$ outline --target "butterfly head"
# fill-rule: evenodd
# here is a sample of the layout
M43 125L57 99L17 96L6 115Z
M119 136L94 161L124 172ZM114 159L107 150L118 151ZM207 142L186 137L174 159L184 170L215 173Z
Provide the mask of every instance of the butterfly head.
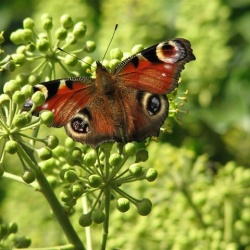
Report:
M96 89L101 93L99 94L110 95L114 92L115 79L114 75L108 72L108 70L100 63L102 62L97 61L96 63L97 67L96 68L96 79L95 81Z

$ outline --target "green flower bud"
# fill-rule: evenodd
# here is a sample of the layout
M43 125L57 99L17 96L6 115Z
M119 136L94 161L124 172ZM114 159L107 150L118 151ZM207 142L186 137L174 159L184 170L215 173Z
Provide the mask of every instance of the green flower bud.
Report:
M40 113L40 116L41 122L47 126L51 126L51 125L53 122L54 118L54 114L50 111L44 111Z
M25 18L23 21L23 26L25 29L29 29L33 30L35 26L35 23L33 19L28 17L29 18Z
M78 178L78 177L75 171L73 170L69 170L64 173L64 178L62 178L66 181L70 183L74 183Z
M21 92L23 92L25 96L26 101L29 97L31 97L34 91L33 92L33 87L30 85L26 85L22 87Z
M66 39L66 43L70 44L73 45L71 44L76 44L77 43L77 39L76 36L71 33L69 34L68 35Z
M16 80L11 80L7 82L6 82L3 88L3 92L6 94L9 93L13 93L18 90L20 89L20 85L18 84Z
M79 225L81 225L83 227L87 227L91 225L92 223L91 214L90 212L86 214L82 214L79 218Z
M88 177L89 183L89 185L94 188L97 188L101 186L102 182L102 180L100 176L98 175L91 175Z
M144 174L144 170L142 166L137 163L133 163L135 164L130 165L129 170L130 174L134 176L135 177L140 177Z
M18 148L18 143L16 141L10 140L6 142L5 147L5 151L10 154L15 154L17 152Z
M80 148L76 147L75 147L71 153L72 158L78 159L78 160L82 158L82 150Z
M10 36L10 40L15 44L17 45L22 44L22 40L20 36L20 31L19 33L17 29L16 31L12 32Z
M135 54L143 50L145 48L140 44L136 45L132 48L132 54Z
M37 91L32 95L31 99L35 106L37 107L38 106L42 106L40 105L44 104L45 100L45 97L43 93L39 91Z
M64 176L65 172L72 169L72 167L68 164L64 164L62 168L61 167L59 175L61 179L62 180L64 181ZM61 147L63 146L58 146ZM54 151L53 152L54 154Z
M84 23L80 21L81 22L79 22L75 24L73 29L73 33L77 38L81 38L84 37L87 29L87 27Z
M26 126L28 121L27 117L23 114L18 114L14 117L13 122L14 126L18 128L22 128Z
M11 56L13 60L14 63L16 64L23 65L25 63L26 59L24 55L25 54L18 53L20 54L12 54Z
M41 16L41 21L48 19L50 19L52 22L52 16L49 14L46 13Z
M78 60L77 58L72 55L68 55L70 54L66 55L65 60L65 64L69 66L73 67L77 64Z
M107 60L103 60L102 65L107 68L108 66L109 68L109 61ZM93 64L94 70L96 67L96 62L94 62Z
M151 212L152 208L152 203L149 199L145 198L135 204L137 208L138 213L143 216L145 216L149 214Z
M14 92L13 96L12 97L13 102L21 106L22 105L25 103L26 99L25 94L22 92L18 90L19 91Z
M149 168L146 174L146 178L149 182L153 182L157 177L158 176L158 172L153 168Z
M15 237L14 240L14 244L15 248L28 248L31 244L31 239L25 236L21 236L23 237Z
M1 31L0 34L0 44L4 43L5 40L3 34L5 32Z
M87 52L91 53L95 51L96 47L96 45L94 41L87 41L85 44L84 50Z
M58 157L66 157L64 156L68 153L66 153L66 148L60 145L58 146L53 150L53 154Z
M136 162L144 162L148 160L148 151L146 149L142 148L140 149L138 149L136 153Z
M12 234L10 233L14 234L18 232L18 227L17 223L13 222L9 224L9 233Z
M36 49L36 45L32 42L28 44L26 44L25 49L30 52L34 52Z
M123 52L123 57L121 58L121 62L122 61L130 57L131 55L131 53L127 52Z
M2 64L2 69L7 71L12 72L16 69L16 65L13 60L11 60L9 61L3 65Z
M18 48L16 50L16 54L25 54L26 50L26 45L22 45L18 46Z
M128 143L126 144L125 144L123 148L123 152L126 156L131 157L135 155L136 153L137 148L135 144L133 143Z
M96 153L94 150L90 150L92 151L87 152L84 157L84 161L87 166L93 166L95 163L97 158Z
M92 57L87 56L83 58L81 64L81 65L83 68L85 70L91 67L90 65L95 61L91 58Z
M55 32L55 36L58 40L62 41L65 40L68 34L68 33L67 29L66 29L62 27L58 28Z
M49 41L45 38L39 38L37 41L36 46L39 51L44 52L48 51L49 47Z
M33 182L34 182L36 177L34 172L31 170L27 170L23 173L22 177L23 181L29 184Z
M39 164L39 165L44 172L50 172L52 168L53 169L54 168L56 164L56 160L54 158L50 158L50 159L44 161L40 161Z
M38 156L41 160L45 161L43 160L47 160L51 158L52 156L52 152L50 148L45 146L46 147L43 147L39 149L37 149Z
M73 198L69 190L64 190L62 191L61 191L59 195L60 199L64 202L70 202L72 199Z
M20 86L24 86L28 81L28 75L24 74L25 73L21 73L17 75L15 81L16 79L16 81Z
M31 42L33 39L33 32L31 30L27 29L22 29L24 30L21 30L20 34L22 38L24 44L25 42L25 44Z
M0 97L0 106L2 106L8 104L10 100L10 97L9 96L5 94L1 94Z
M120 60L116 59L112 59L111 61L110 59L109 66L112 70L113 69L119 64L120 64Z
M35 75L33 74L29 76L28 79L28 83L29 83L33 86L34 85L40 83L40 76L39 75Z
M123 159L122 159L121 155L117 153L113 153L113 155L112 153L109 159L109 162L111 166L118 167L121 163Z
M62 15L60 19L60 22L63 27L63 28L68 29L73 27L74 23L72 19L69 15L65 14L66 15Z
M110 53L110 58L112 59L116 59L121 60L122 56L123 58L123 53L120 49L116 48L115 48L111 50Z
M105 215L103 211L100 209L96 209L92 211L91 217L92 221L96 223L97 224L103 223L105 219Z
M73 149L76 145L76 143L72 138L68 137L65 139L65 147L68 149Z
M123 213L128 211L130 208L130 204L128 199L124 198L120 198L117 200L116 207L119 211Z
M45 140L46 141L46 145L51 149L53 149L57 147L59 143L59 141L57 137L53 135L48 136Z
M53 25L52 19L48 18L44 19L42 21L42 26L44 30L48 31L52 29Z
M13 43L17 45L21 44L25 44L31 42L32 42L33 38L33 32L29 29L19 29L11 33L10 38Z
M71 190L71 192L74 198L79 198L83 195L84 191L84 189L83 185L79 184L74 184L76 185L72 185Z
M69 201L65 202L65 206L72 207L76 205L76 200L72 197L73 198Z

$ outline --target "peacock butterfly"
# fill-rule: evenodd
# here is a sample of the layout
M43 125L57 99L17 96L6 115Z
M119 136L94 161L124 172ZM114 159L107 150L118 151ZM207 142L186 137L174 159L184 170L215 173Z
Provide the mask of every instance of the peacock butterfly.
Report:
M77 77L54 80L33 86L35 91L39 90L43 92L46 98L46 102L35 110L35 115L38 115L41 110L51 110L54 114L54 121L52 126L57 127L65 126L66 131L69 136L76 141L90 145L94 148L103 142L108 141L126 142L133 141L141 141L151 136L158 136L160 129L168 115L169 105L166 95L174 90L177 86L181 71L184 69L184 65L190 61L195 60L189 40L178 38L173 40L165 41L145 49L121 62L111 73L98 61L96 63L96 78L81 77ZM32 103L29 99L25 104L25 108L31 108Z

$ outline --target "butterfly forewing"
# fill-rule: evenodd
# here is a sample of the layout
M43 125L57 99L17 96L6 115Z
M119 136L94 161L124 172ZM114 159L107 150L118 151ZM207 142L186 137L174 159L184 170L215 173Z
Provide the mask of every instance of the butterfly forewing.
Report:
M166 41L148 48L125 60L115 69L114 73L118 81L134 88L152 93L161 94L165 94L169 93L174 90L177 86L181 71L184 69L184 64L190 61L195 59L189 41L181 38L170 41Z
M51 110L54 114L54 120L52 126L59 127L66 125L71 118L89 102L91 102L92 96L93 98L94 90L95 86L92 79L88 78L70 78L66 79L63 79L47 82L42 85L46 88L47 94L45 94L46 98L46 102L41 106L37 108L36 112L39 112L43 110ZM40 84L36 86L37 90L41 90L44 92ZM54 87L57 86L57 88Z

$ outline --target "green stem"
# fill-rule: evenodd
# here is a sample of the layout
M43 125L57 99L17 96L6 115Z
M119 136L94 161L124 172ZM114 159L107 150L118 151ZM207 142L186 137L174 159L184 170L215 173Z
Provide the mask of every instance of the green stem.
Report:
M193 201L187 189L186 187L185 189L184 185L180 190L181 190L183 194L186 198L186 199L193 210L200 225L204 228L206 227L206 226L203 220L202 216L200 212L196 206L193 202Z
M87 250L91 250L93 249L92 247L92 243L91 228L90 226L89 226L85 228L86 242L86 244ZM86 196L84 196L83 195L82 200L83 213L86 214L89 212L88 204Z
M111 194L109 189L107 186L104 191L105 202L104 206L105 212L105 220L103 224L103 229L102 240L100 248L100 250L105 250L106 248L108 237L109 228L109 224L110 206Z
M35 248L24 248L21 250L74 250L74 246L72 244L68 244L68 245L61 246L51 247ZM15 247L14 250L16 249Z
M36 174L36 179L41 189L42 190L40 190L49 204L62 229L66 236L69 242L74 245L74 249L77 250L85 250L85 248L80 240L71 223L68 217L60 203L57 198L53 190L48 181L41 170L40 167L36 166L37 167L32 167ZM32 161L32 165L35 165L35 162L30 159L34 159L33 155L28 154L30 151L24 143L20 148L21 149L22 147L22 152L23 156L27 155L25 161Z
M71 243L75 246L75 250L84 250L85 248L80 240L73 227L68 217L60 203L55 195L55 194L48 181L43 174L40 168L38 168L36 172L36 178L41 188L41 190L44 196L48 202L51 208L61 227L70 243Z
M230 198L226 198L224 201L224 240L227 244L228 243L233 241L233 228L234 208L232 202Z
M3 177L16 181L25 185L28 186L32 187L32 185L25 183L21 177L7 172L4 172Z
M100 248L100 250L105 250L106 248L108 238L109 224L110 208L111 194L109 185L108 180L109 180L110 168L109 161L110 153L110 149L104 149L105 156L105 160L104 173L106 181L106 185L103 190L104 196L104 205L105 215L105 219L103 223L103 227L102 240Z

